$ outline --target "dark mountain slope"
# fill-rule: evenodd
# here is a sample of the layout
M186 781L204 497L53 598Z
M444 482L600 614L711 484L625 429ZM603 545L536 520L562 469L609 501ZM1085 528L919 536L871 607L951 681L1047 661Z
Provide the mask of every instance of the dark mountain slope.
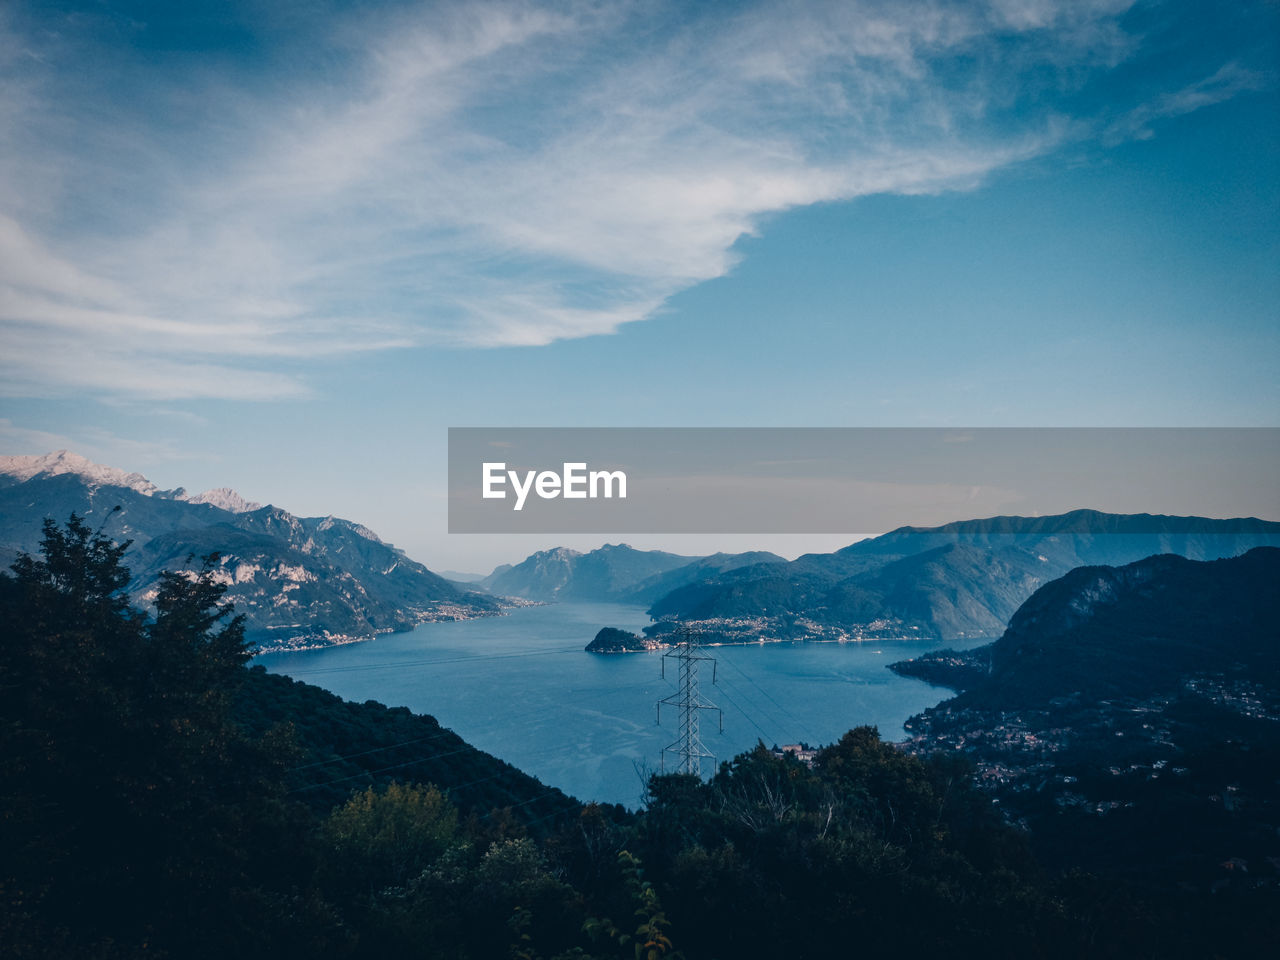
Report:
M1016 698L1023 703L1081 691L1088 697L1143 696L1175 686L1184 676L1209 670L1245 668L1253 677L1272 677L1280 666L1280 548L1258 547L1237 558L1199 562L1172 555L1155 556L1121 567L1080 567L1036 592L1014 615L1005 634L991 647L991 670L988 682L972 692L975 698Z
M1011 817L1028 823L1038 852L1054 867L1077 867L1131 878L1143 887L1204 891L1273 889L1280 877L1280 621L1280 548L1258 547L1238 557L1201 562L1160 554L1120 567L1081 567L1041 588L1017 611L999 641L961 656L943 652L893 666L896 671L964 689L960 695L908 721L913 751L963 751L978 763L978 781Z
M257 668L248 670L236 700L236 717L253 735L263 735L274 728L287 727L299 758L286 778L291 795L322 815L347 798L354 789L396 781L436 784L464 814L488 816L493 809L511 808L513 819L546 833L558 823L557 817L572 818L581 806L566 795L485 752L471 746L432 717L370 701L360 704L341 699L323 689Z

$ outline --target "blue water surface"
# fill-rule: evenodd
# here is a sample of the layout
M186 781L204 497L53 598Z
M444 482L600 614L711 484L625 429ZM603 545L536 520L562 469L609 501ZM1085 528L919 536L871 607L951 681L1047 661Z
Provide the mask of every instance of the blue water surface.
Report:
M594 656L583 649L602 625L637 631L649 621L642 607L599 603L562 603L516 609L504 617L421 625L413 631L327 649L263 655L256 660L269 670L317 685L353 701L374 700L432 715L472 744L581 799L639 805L647 773L659 769L663 749L678 737L676 710L662 707L662 726L656 724L656 701L676 692L677 670L670 659L663 679L661 652ZM700 664L700 694L723 709L723 734L714 711L701 714L703 743L721 761L757 744L830 743L854 725L875 724L886 739L901 739L905 719L949 696L949 692L890 672L884 665L940 646L936 641L875 641L868 643L786 643L706 648L717 666Z

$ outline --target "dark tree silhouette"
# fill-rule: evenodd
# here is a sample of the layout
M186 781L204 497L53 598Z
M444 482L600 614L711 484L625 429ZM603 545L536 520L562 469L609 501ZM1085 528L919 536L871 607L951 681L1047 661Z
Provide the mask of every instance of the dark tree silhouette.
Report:
M199 929L205 951L209 926L199 921L245 887L253 820L271 811L273 762L232 720L229 709L248 654L241 622L221 600L224 588L214 580L215 558L207 558L195 572L164 574L152 618L132 606L125 591L131 577L121 561L129 543L115 543L73 515L63 528L46 519L39 557L21 555L0 582L0 799L7 814L0 822L0 851L7 940L19 955L129 954L162 943L177 951Z

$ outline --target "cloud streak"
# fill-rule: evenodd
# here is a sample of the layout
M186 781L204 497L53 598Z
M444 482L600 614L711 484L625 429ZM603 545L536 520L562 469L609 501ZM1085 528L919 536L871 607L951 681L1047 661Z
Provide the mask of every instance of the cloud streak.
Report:
M141 55L128 43L14 19L0 24L0 60L7 85L0 109L0 370L7 393L273 400L307 395L307 361L414 346L528 346L605 333L653 315L674 293L731 271L739 239L758 232L763 217L802 206L886 192L927 193L974 187L994 170L1052 150L1081 125L1033 82L1068 90L1125 59L1136 42L1119 27L1127 3L996 2L985 4L767 2L731 12L644 2L621 4L496 2L424 6L352 21L337 17L262 63ZM1244 73L1215 76L1128 114L1128 136L1141 136L1148 123L1224 99L1254 82Z

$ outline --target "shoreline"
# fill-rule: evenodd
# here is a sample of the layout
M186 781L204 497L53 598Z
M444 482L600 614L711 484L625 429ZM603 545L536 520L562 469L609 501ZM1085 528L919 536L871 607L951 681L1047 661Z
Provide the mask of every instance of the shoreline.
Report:
M422 611L410 626L376 630L371 633L327 635L322 639L304 636L290 638L305 641L297 644L287 640L263 647L250 638L249 643L257 648L254 653L252 659L272 654L305 652L332 648L371 641L386 635L409 633L426 623L442 623L474 620L508 616L508 610L545 605L539 601L508 602L513 598L494 598L498 601L499 611L465 614L451 610L447 615L437 616L430 615L441 611Z

